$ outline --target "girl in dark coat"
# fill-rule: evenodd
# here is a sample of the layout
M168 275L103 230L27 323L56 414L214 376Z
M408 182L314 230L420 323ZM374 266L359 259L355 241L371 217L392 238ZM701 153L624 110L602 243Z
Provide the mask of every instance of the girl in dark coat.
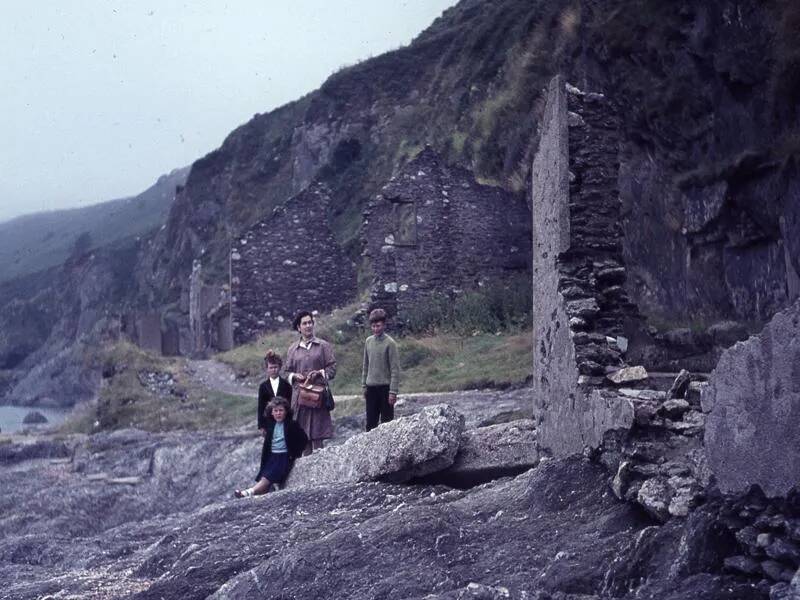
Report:
M291 398L293 390L291 384L285 379L279 375L283 362L281 356L272 350L268 350L264 358L265 367L267 378L260 386L258 392L258 413L257 417L258 429L263 436L266 432L268 413L266 409L268 402L278 396L285 398Z
M234 495L238 498L263 494L267 492L272 483L281 483L286 479L295 459L301 456L308 441L306 434L300 426L294 421L288 400L279 396L272 399L267 406L268 413L260 466L256 479L257 483L253 487L242 490L235 490Z

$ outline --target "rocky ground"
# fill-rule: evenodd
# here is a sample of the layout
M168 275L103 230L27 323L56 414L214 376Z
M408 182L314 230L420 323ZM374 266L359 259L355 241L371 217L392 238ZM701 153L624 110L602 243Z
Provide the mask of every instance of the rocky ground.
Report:
M329 458L322 454L298 461L295 472L299 477L286 490L253 499L235 500L230 491L247 483L254 474L260 439L250 433L224 432L150 434L132 429L89 436L11 438L0 446L0 598L517 598L590 600L596 598L767 598L769 587L743 575L722 573L723 559L731 554L730 540L721 535L713 499L686 518L659 524L634 505L617 500L609 486L609 473L584 459L548 460L514 478L504 477L462 490L429 483L405 484L384 483L387 473L414 467L416 448L441 446L451 470L475 459L465 438L484 438L485 448L508 446L508 432L521 439L529 421L516 421L478 428L482 420L502 421L517 392L497 393L494 413L465 420L454 411L419 400L420 426L404 419L352 439L334 450L347 461L347 453L379 455L380 448L405 442L403 460L381 466L367 478L351 476L348 483L313 484L301 478ZM479 394L471 402L484 407L493 406Z

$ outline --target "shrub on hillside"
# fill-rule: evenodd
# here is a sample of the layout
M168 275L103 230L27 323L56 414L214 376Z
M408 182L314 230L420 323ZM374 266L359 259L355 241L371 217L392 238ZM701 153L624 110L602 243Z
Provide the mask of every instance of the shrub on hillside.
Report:
M443 332L453 332L462 335L470 335L475 332L497 332L529 327L531 323L532 301L532 288L529 276L517 276L504 279L486 282L483 286L456 294L452 298L442 297L419 305L406 313L404 324L405 330L413 334Z

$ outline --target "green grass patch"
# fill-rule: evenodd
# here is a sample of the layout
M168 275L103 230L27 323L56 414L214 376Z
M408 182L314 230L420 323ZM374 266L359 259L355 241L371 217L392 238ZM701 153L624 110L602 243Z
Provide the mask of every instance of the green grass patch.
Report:
M238 427L252 424L256 410L255 399L210 390L196 383L187 373L185 359L156 356L124 341L108 347L93 349L86 358L104 370L104 379L97 399L77 407L57 431L62 434L87 433L131 427L156 432L172 430L199 430ZM430 333L395 335L399 348L402 372L400 393L437 392L523 384L530 375L532 358L532 335L530 327L519 326L494 333L476 332L468 336L442 328ZM361 393L361 372L364 339L371 333L367 328L354 325L349 318L355 312L355 304L317 318L317 335L333 343L337 359L337 375L331 386L337 398L336 418L364 412L364 402ZM287 329L262 336L253 342L215 356L254 382L263 379L263 355L271 348L283 355L299 334ZM171 377L172 383L157 389L142 383L139 373L154 373Z
M453 333L438 333L433 335L397 336L401 365L401 393L418 392L437 392L523 384L530 375L532 362L532 333L529 328L513 333L488 334L482 333L466 337ZM361 395L361 372L363 356L363 341L369 332L361 331L348 335L341 329L338 335L326 335L326 327L319 327L318 336L333 342L337 361L337 375L332 384L334 395ZM262 377L260 370L264 349L275 346L277 341L294 340L294 335L288 331L264 336L255 342L216 357L240 371L248 370L257 379ZM350 410L337 401L337 415L345 414ZM353 411L363 410L363 400Z
M59 433L88 433L125 428L135 428L157 432L179 429L192 430L237 427L246 424L254 419L256 407L254 398L228 394L205 388L194 383L185 371L185 359L156 356L126 342L121 342L98 350L92 360L100 361L106 374L97 399L77 407L58 429ZM142 372L157 373L171 376L173 384L155 390L143 384L138 375Z

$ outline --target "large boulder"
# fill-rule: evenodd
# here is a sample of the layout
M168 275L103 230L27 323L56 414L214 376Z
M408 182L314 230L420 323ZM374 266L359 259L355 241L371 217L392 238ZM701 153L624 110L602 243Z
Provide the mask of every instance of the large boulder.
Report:
M467 488L505 476L516 475L534 467L539 463L540 457L534 420L529 419L520 420L467 430L463 434L459 450L452 465L442 471L432 474L425 478L425 482L438 483L454 487Z
M298 460L287 482L287 487L333 483L377 481L402 482L444 469L452 464L459 447L464 426L464 417L447 404L425 407L420 413L383 424L372 431L356 435L340 445L327 448Z
M800 436L796 433L800 422L800 299L790 307L776 314L761 333L735 345L724 352L702 397L703 410L707 413L705 441L710 465L716 475L720 488L727 492L742 491L757 483L768 496L783 496L800 481Z

